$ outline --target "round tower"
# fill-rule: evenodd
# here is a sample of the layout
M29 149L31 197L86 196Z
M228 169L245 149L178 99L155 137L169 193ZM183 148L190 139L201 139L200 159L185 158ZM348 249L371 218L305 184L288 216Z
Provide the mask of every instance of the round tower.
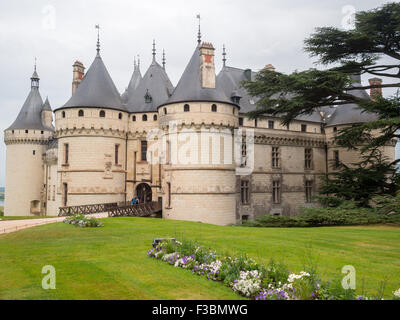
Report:
M236 199L237 195L236 180L236 168L233 149L234 129L238 127L238 117L239 107L220 90L215 80L214 49L211 43L204 42L198 45L178 84L169 100L158 108L160 123L160 127L164 133L166 161L164 167L163 188L164 192L163 201L163 218L197 221L215 224L224 225L236 223Z
M125 188L127 135L128 113L123 105L119 94L106 68L100 55L100 46L98 42L97 54L93 62L72 96L65 105L55 110L55 134L58 141L58 166L57 170L60 174L57 190L61 207L77 205L94 204L125 201Z
M53 134L53 129L50 122L45 123L42 117L44 106L39 90L39 79L35 66L35 70L31 78L31 90L16 119L12 125L4 131L4 139L6 146L6 174L5 197L5 208L4 212L6 216L17 216L40 215L45 213L44 184L44 176L43 155L46 151L49 140Z

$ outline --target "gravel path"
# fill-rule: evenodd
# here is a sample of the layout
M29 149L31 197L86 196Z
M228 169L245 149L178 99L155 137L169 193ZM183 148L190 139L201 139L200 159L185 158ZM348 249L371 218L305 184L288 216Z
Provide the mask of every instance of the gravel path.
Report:
M0 221L0 234L13 232L38 225L41 225L51 223L64 221L65 217L54 217L54 218L32 219L10 220L8 220ZM100 218L104 218L108 217L108 213L104 212L106 213L91 214L90 217Z

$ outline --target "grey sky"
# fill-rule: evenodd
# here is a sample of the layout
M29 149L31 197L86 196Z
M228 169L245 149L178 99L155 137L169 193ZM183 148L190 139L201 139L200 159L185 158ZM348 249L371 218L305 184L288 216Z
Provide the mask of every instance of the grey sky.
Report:
M53 109L62 105L69 99L71 93L72 63L78 58L88 68L95 56L96 35L95 24L101 24L101 55L118 89L122 92L128 84L133 68L133 57L139 53L141 60L141 70L143 75L151 61L152 39L156 39L157 59L161 63L161 51L165 48L167 61L166 70L175 86L196 45L197 25L196 14L201 13L202 39L213 43L216 48L216 71L220 71L222 44L226 45L228 65L259 70L270 62L281 72L308 69L316 61L303 52L303 41L316 27L325 26L341 27L346 14L342 11L344 6L352 5L357 10L367 10L381 5L387 1L367 0L342 1L320 0L277 1L261 0L204 0L200 1L178 0L134 1L112 0L71 0L67 1L43 0L0 1L0 61L2 80L0 87L0 186L4 185L5 151L3 132L15 119L30 89L30 77L33 71L34 57L37 57L38 73L41 79L40 90L43 100L48 95Z

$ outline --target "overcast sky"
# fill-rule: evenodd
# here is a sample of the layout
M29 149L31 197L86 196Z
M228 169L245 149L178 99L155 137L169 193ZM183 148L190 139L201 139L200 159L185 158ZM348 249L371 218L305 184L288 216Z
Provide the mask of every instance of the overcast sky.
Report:
M48 96L53 109L62 105L70 98L73 62L78 59L88 68L95 57L96 39L95 23L101 25L101 54L107 68L120 92L127 86L132 73L134 56L140 54L142 75L151 62L152 40L156 40L157 58L160 63L162 48L166 51L166 68L172 82L175 86L196 46L197 28L196 14L201 13L202 40L214 43L216 50L216 71L220 71L222 46L226 45L228 66L258 70L270 63L280 71L287 73L312 67L315 60L303 52L303 41L316 27L327 26L344 27L353 7L356 11L372 9L386 2L375 0L334 1L330 0L204 0L200 1L182 0L129 0L71 0L67 1L43 0L1 0L0 5L0 71L1 75L0 96L0 187L5 183L5 145L3 141L3 131L14 121L30 90L30 77L33 71L34 60L37 56L37 70L40 77L40 90L43 100Z

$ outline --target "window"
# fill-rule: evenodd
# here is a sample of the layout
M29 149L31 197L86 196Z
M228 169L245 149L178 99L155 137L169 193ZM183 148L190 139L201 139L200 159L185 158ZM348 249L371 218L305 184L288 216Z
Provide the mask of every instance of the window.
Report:
M169 182L167 182L167 207L170 208L171 206L171 183Z
M274 182L273 180L272 193L273 203L275 204L279 204L281 201L281 184L279 180L275 180Z
M255 119L254 122L254 126L257 127L258 123L258 119Z
M105 111L103 110L102 109L99 113L100 118L101 117L105 117Z
M165 116L167 113L167 108L163 108Z
M14 134L14 130L12 130L12 134Z
M66 115L64 110L63 112L62 110L62 118L65 118L65 114Z
M313 181L311 181L307 180L305 183L305 191L306 203L311 203L312 201L312 193Z
M132 117L132 121L136 121L136 116L134 114Z
M337 133L337 127L334 127L333 130L334 133Z
M116 144L115 147L115 164L118 165L119 163L119 144Z
M280 152L279 147L272 147L272 167L275 168L280 168Z
M239 126L243 126L243 118L241 117L239 117Z
M143 141L141 141L141 161L147 161L147 141L145 140Z
M142 121L147 121L147 116L145 113L142 117Z
M53 186L53 191L52 200L55 201L56 186L54 184Z
M325 134L325 129L324 125L321 125L320 129L322 134Z
M34 149L32 153L33 153L34 156L35 154L35 150Z
M83 110L79 110L78 112L78 116L81 117L85 116L84 115L84 111Z
M119 119L121 120L123 117L122 113L119 113L118 116Z
M217 105L213 104L211 109L213 113L214 112L217 112Z
M41 134L44 134L44 131L42 129Z
M67 206L68 198L68 187L67 183L63 183L63 191L64 189L63 201L64 207Z
M307 130L307 125L305 124L301 124L301 132L306 132Z
M334 168L338 168L340 164L339 156L339 152L340 151L336 150L334 152Z
M25 133L28 133L30 131L26 130L25 129Z
M185 104L184 107L184 112L189 112L190 110L190 106L187 104Z
M313 150L310 148L306 148L305 151L305 169L312 169L313 165Z
M249 215L242 215L242 221L247 221L249 217Z
M64 164L69 164L69 144L64 144Z
M154 115L153 117L153 121L157 121L157 115Z
M270 120L268 122L268 128L270 129L274 129L274 121Z
M241 167L245 167L247 164L247 151L246 136L242 136L241 154L242 155L241 160Z
M241 203L244 204L248 204L249 202L249 181L245 180L242 180L241 183Z

